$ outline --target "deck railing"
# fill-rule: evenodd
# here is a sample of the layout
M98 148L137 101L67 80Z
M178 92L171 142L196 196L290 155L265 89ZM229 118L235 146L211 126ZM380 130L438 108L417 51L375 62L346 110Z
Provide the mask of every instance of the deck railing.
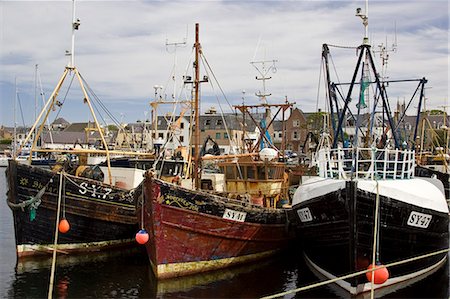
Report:
M415 154L413 150L395 150L372 148L343 148L338 149L320 149L317 156L317 163L319 170L319 175L324 178L347 179L365 179L369 180L382 179L409 179L414 177L415 161Z

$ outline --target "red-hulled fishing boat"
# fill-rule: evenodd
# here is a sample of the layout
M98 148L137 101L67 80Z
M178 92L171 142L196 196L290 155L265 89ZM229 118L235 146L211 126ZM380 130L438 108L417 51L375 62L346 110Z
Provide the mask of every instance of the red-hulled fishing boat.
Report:
M256 149L259 141L267 138L265 128L260 128L260 139L252 149L257 151L243 154L213 157L222 161L218 165L223 173L205 173L200 171L199 139L200 125L195 125L195 138L193 156L193 178L182 178L168 182L158 178L156 172L149 171L144 180L143 207L138 214L149 237L146 247L153 270L158 279L169 278L218 269L267 257L286 247L293 238L288 228L286 208L277 208L287 197L287 178L284 162L278 162L278 152L272 148ZM195 87L195 124L199 124L198 110L199 94L199 59L200 48L197 23L195 45L196 53L194 89ZM262 104L267 114L274 105ZM278 105L283 112L293 104ZM246 114L248 106L239 106L238 109ZM208 159L204 156L203 163Z

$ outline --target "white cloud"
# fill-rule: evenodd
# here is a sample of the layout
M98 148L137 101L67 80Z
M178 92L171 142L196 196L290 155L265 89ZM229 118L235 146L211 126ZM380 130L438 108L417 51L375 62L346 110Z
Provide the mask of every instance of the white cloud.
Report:
M277 71L267 85L274 101L279 102L286 96L305 111L315 110L320 69L321 45L325 43L347 46L355 46L361 43L364 30L360 20L354 16L356 7L364 7L364 1L167 1L78 1L76 15L81 21L80 29L76 34L76 65L95 92L105 101L118 119L123 112L128 122L142 117L142 112L153 96L155 84L167 85L172 67L174 56L166 51L165 42L183 41L188 26L187 47L178 49L178 71L186 69L194 38L194 23L200 22L200 38L204 52L231 103L241 103L241 91L245 89L247 101L255 100L253 94L262 87L254 78L257 74L250 63L254 56L257 43L261 40L254 59L277 59ZM1 106L0 123L11 123L11 99L14 95L13 82L18 77L23 101L34 102L34 65L38 63L46 94L50 93L68 61L63 52L70 48L71 30L71 1L41 1L37 2L1 1L0 6L1 11L0 60ZM370 36L376 46L385 41L387 35L392 42L395 22L397 28L398 50L390 56L388 72L391 78L427 77L432 88L426 91L431 104L442 105L448 98L448 1L371 1L369 15ZM349 81L357 57L353 51L337 51L333 57L342 81ZM72 112L68 120L83 120ZM27 115L34 115L32 105L28 105ZM204 87L205 96L211 96L213 92Z

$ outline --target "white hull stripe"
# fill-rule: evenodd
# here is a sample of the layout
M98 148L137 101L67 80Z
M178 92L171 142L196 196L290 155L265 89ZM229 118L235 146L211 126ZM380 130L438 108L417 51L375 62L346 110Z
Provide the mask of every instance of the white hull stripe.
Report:
M449 213L449 209L444 195L438 186L438 180L430 181L433 179L426 179L414 178L416 179L396 180L379 180L379 194L408 204L444 213ZM333 179L326 179L315 177L307 181L296 190L293 201L293 206L300 203L304 203L310 200L345 188L345 180ZM377 193L377 181L371 180L360 180L356 181L358 189L375 194Z

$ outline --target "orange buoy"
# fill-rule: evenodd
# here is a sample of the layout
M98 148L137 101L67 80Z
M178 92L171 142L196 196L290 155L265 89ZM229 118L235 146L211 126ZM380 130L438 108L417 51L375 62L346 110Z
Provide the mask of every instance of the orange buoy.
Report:
M136 237L135 237L137 242L142 245L148 242L149 238L149 236L146 230L145 229L141 229L137 234L136 232Z
M380 264L376 265L375 267L379 269L377 269L373 271L374 275L373 274L374 279L373 283L376 284L382 284L387 281L389 277L389 273L388 269L384 266ZM369 280L367 281L372 281L372 271L369 271L370 272L366 272L366 278ZM373 264L371 264L368 266L368 270L374 268Z
M65 219L62 219L59 224L58 228L61 233L66 233L70 230L70 226L69 222Z

